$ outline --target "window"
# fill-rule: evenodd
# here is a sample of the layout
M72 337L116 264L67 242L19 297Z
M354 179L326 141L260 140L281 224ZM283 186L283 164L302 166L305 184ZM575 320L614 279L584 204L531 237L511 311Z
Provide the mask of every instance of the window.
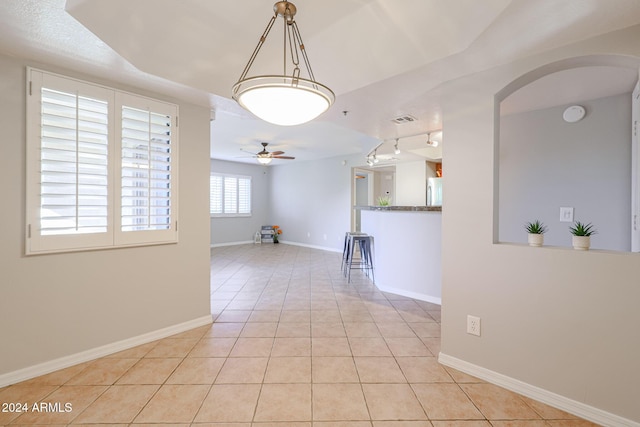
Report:
M212 174L210 177L210 212L211 216L251 216L251 177L247 176L242 176L218 174Z
M28 68L27 124L27 254L115 247L119 246L176 242L177 237L177 191L177 106Z
M42 88L41 96L40 181L40 231L42 235L54 235L96 233L107 233L108 208L108 96L101 99L46 88Z

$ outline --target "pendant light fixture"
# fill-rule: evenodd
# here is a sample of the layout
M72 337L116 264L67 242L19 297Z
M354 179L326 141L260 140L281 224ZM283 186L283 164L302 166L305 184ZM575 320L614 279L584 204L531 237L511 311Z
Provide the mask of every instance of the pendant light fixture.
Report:
M269 22L239 79L232 89L233 98L244 108L263 120L278 125L287 126L301 124L312 120L328 109L334 102L335 96L331 89L315 80L304 45L302 41L298 27L294 19L297 9L293 3L286 1L279 1L273 6L274 13ZM278 17L283 18L284 25L283 70L281 75L262 75L251 77L247 77L251 67L275 22ZM308 78L300 77L300 59L302 59ZM287 63L291 64L289 75L287 73Z

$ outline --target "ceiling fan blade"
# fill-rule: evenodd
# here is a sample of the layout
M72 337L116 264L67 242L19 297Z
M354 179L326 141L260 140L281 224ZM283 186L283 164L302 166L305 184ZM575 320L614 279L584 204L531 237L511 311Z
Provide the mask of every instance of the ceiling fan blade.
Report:
M279 155L284 154L284 151L274 151L270 153L273 155Z
M272 158L283 159L295 159L295 157L287 156L272 156Z

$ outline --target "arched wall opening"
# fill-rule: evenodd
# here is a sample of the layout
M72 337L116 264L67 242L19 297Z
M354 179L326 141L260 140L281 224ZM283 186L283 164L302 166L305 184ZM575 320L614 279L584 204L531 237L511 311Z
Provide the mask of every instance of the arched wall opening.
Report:
M598 232L592 238L592 249L630 251L632 238L632 123L632 92L638 80L639 58L619 55L592 55L566 59L542 66L514 80L496 94L495 195L494 242L527 244L527 233L524 226L527 222L538 220L546 224L545 246L572 247L569 227L576 221L592 223ZM563 120L564 111L575 104L583 107L586 113L581 120L570 122ZM561 208L568 208L573 217L561 219Z

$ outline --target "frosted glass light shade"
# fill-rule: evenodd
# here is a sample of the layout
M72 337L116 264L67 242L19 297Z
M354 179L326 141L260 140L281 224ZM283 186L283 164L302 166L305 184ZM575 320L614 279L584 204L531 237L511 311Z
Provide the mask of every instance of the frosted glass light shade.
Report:
M334 103L335 95L328 87L310 80L285 76L258 76L239 81L233 88L233 98L243 107L261 119L270 123L283 126L290 126L305 123L314 119L327 110Z
M264 157L258 156L257 159L258 163L262 164L263 165L267 165L271 163L272 159L271 157Z

